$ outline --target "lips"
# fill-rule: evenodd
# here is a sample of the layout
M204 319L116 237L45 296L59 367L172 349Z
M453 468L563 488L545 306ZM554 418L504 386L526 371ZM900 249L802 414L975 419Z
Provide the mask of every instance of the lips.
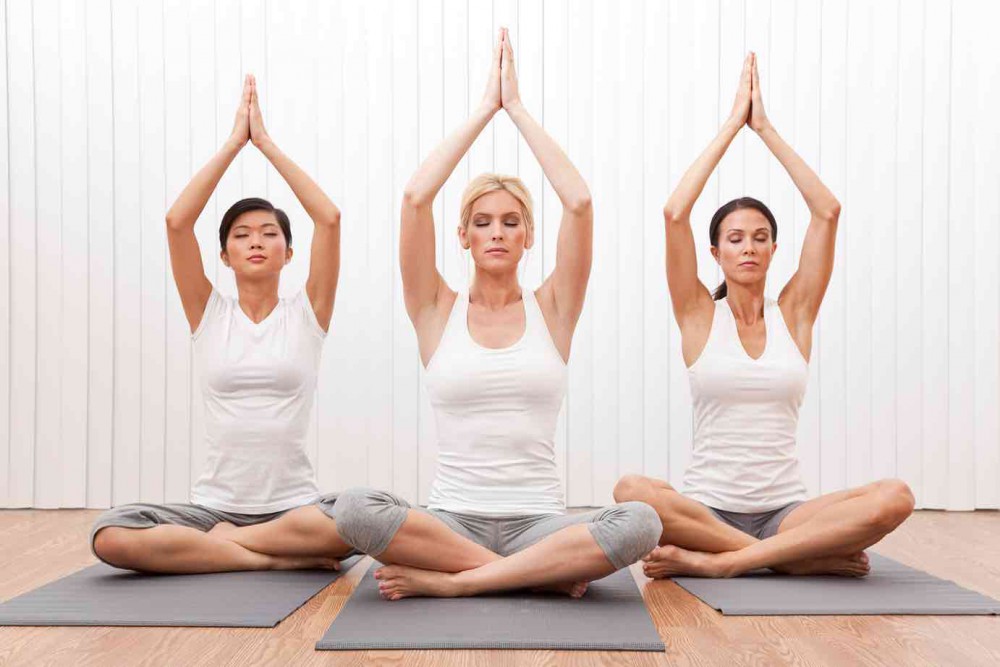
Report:
M491 248L486 251L487 254L498 254L502 253L505 254L508 252L506 249L500 248Z
M261 262L266 260L265 256L259 255L254 255L248 258L248 260L252 262Z

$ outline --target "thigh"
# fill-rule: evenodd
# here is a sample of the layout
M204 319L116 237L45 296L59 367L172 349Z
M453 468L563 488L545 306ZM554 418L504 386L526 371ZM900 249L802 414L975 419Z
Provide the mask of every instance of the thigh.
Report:
M91 528L89 539L92 551L96 534L104 528L115 527L130 529L145 529L163 525L173 525L187 527L206 532L223 520L207 508L192 504L170 504L160 505L144 503L134 503L111 508L100 515Z
M296 508L274 515L263 516L258 520L250 519L241 524L237 524L239 528L228 534L227 538L255 551L275 555L335 555L340 557L353 551L352 547L343 540L336 527L336 521L314 504Z
M801 525L811 519L819 512L826 508L838 503L865 495L872 492L876 489L877 483L872 483L867 485L825 494L806 501L796 507L781 520L776 532L782 532Z
M593 523L601 519L607 508L569 514L528 516L503 521L500 528L499 541L496 552L504 557L527 548L556 532L572 525Z

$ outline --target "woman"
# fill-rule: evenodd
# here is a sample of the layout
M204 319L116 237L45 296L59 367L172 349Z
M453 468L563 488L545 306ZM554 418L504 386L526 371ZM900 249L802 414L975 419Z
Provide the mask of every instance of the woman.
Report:
M157 505L135 504L112 508L97 519L90 536L96 556L113 566L150 572L185 573L273 569L338 568L338 560L353 551L339 536L332 514L335 496L320 496L304 444L323 342L331 319L339 269L339 211L312 179L274 145L263 125L254 76L247 75L232 134L219 152L196 174L166 214L167 234L174 278L189 325L202 374L208 456L206 470L192 487L190 504ZM278 299L280 271L292 259L291 231L287 215L263 199L243 199L226 211L220 227L221 259L235 274L238 298L222 296L206 278L193 226L226 169L249 139L279 171L315 224L309 274L305 288L291 299Z
M755 56L751 53L746 59L733 111L722 130L686 173L665 206L667 279L675 316L682 334L682 353L689 370L695 426L693 459L685 474L684 496L662 481L629 474L615 488L615 500L642 500L655 507L663 523L660 546L643 559L646 574L653 577L680 575L726 577L765 567L793 574L825 573L861 577L870 571L865 550L901 524L913 510L913 496L900 480L885 480L807 500L794 452L798 412L807 383L813 326L832 272L840 204L814 173L775 131L764 111ZM690 212L710 175L743 125L748 123L786 169L812 213L797 271L775 301L765 297L766 273L776 248L777 223L767 206L753 198L741 198L726 204L714 215L710 226L711 250L726 279L712 296L698 278Z
M349 544L387 564L375 572L383 598L394 600L410 596L459 596L526 587L544 587L578 597L584 594L587 583L633 563L655 546L661 529L657 515L646 505L632 502L582 514L566 515L554 453L555 425L566 387L566 366L573 333L582 308L591 265L592 212L588 188L566 156L523 107L519 97L512 50L506 31L501 29L482 105L423 162L406 187L401 217L400 258L406 307L415 329L439 432L438 466L427 511L413 508L390 493L352 488L339 498L337 516L342 536ZM476 270L469 292L451 290L436 270L432 200L480 132L503 107L535 154L564 207L555 268L536 292L522 288L517 279L518 262L535 241L530 195L517 178L487 174L474 179L465 190L458 236L463 248L471 251Z

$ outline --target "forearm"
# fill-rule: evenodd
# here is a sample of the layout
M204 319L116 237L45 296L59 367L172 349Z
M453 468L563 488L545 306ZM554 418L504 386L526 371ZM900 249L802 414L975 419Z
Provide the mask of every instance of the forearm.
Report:
M529 146L565 209L576 211L590 206L590 193L586 183L573 164L557 143L528 112L521 102L506 108L510 117Z
M313 179L290 158L284 153L268 138L257 146L276 169L289 186L296 197L302 205L308 216L317 224L338 224L340 219L340 212L338 208Z
M825 219L836 218L839 213L840 204L834 195L822 182L817 175L806 163L776 131L772 126L768 125L758 133L770 151L780 162L792 179L795 185L803 197L813 216Z
M664 210L665 215L674 220L687 219L710 176L715 169L731 143L744 124L730 119L723 126L717 135L686 172L666 203Z
M409 203L418 206L429 205L467 151L495 114L495 109L480 105L467 120L447 137L423 162L412 176L405 189L404 196Z
M195 175L178 196L167 213L166 218L168 226L175 229L193 227L228 167L241 149L243 144L230 138L222 147Z

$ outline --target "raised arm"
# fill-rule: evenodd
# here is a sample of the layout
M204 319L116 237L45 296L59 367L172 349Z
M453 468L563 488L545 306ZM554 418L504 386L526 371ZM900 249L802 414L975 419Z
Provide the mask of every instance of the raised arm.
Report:
M766 115L762 100L757 64L754 57L752 64L752 100L749 124L785 169L804 199L810 211L810 222L804 239L797 271L779 295L779 301L793 313L801 324L810 328L815 321L833 270L836 236L841 204L814 172L774 129Z
M685 323L692 315L711 313L712 298L708 290L698 279L695 245L690 222L690 214L707 181L732 141L748 119L751 102L751 55L745 60L738 90L731 114L717 135L686 172L665 205L663 212L666 230L666 273L675 318L683 331Z
M580 174L560 147L526 110L520 99L513 51L506 29L501 32L501 89L502 105L531 149L560 200L563 212L557 243L556 265L542 287L542 292L550 291L555 310L561 320L572 328L576 324L583 307L592 261L593 213L589 189Z
M250 107L250 136L253 143L267 158L286 182L315 225L310 254L310 266L306 286L306 292L320 326L327 331L332 317L340 265L340 211L313 179L277 147L266 131L260 109L255 77L250 75L251 86Z
M432 206L435 197L463 156L500 107L500 47L499 39L494 51L485 93L481 104L463 124L449 135L420 165L405 187L402 204L399 254L405 303L408 315L419 332L426 316L433 312L442 293L444 282L436 268L434 229Z
M172 271L184 311L192 332L196 330L199 325L213 287L205 275L200 251L194 229L198 218L226 170L250 137L249 128L249 110L251 91L251 83L249 75L245 79L242 97L236 115L232 132L220 150L192 179L177 198L166 214L167 235Z

